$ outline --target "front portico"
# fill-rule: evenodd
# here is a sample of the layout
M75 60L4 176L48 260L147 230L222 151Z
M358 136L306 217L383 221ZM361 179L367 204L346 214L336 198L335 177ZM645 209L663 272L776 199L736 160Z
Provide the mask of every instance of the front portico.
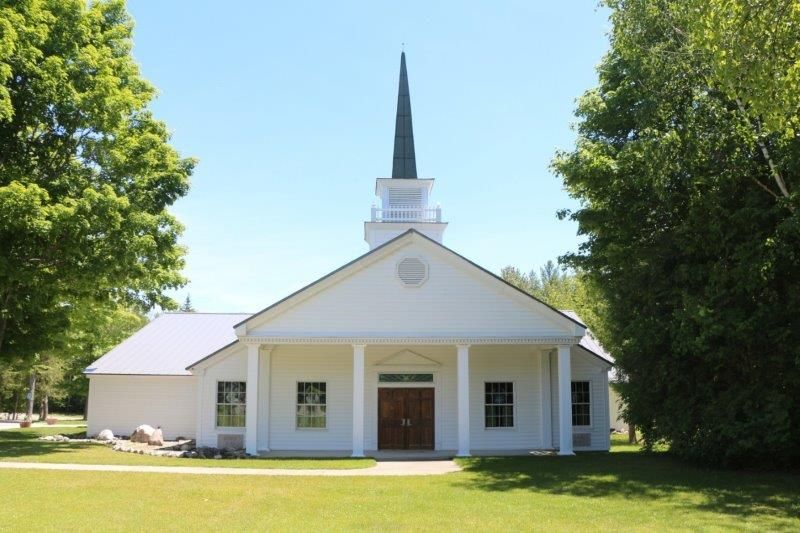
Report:
M432 451L464 456L482 452L557 449L562 456L572 454L571 351L579 350L575 344L551 344L574 339L530 338L525 339L475 338L406 339L401 345L399 339L319 339L311 344L308 339L242 337L240 341L246 348L247 413L244 434L247 453L260 454L315 451L314 440L326 451L357 457L405 448L383 448L379 434L381 426L380 400L382 389L430 388L433 402ZM306 379L326 383L326 419L324 428L311 429L292 427L288 406L295 391L286 386ZM485 383L513 383L510 427L486 428ZM329 358L327 366L337 370L310 372L298 359ZM319 432L317 438L303 443L291 434ZM399 431L413 431L411 417L403 417ZM554 424L550 406L556 404L559 415ZM391 382L383 378L406 379L410 377L418 381ZM350 433L349 446L344 447L343 433ZM553 425L558 429L553 440ZM276 388L275 379L283 381ZM297 443L287 448L286 443Z

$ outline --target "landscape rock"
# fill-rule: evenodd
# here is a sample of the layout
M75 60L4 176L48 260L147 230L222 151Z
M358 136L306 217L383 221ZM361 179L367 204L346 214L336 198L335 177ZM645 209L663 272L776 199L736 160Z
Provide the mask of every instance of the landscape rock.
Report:
M151 426L144 424L137 427L131 435L129 440L132 442L138 442L142 443L147 444L155 432L156 430Z
M164 446L164 439L162 431L159 426L148 439L147 443L152 446Z
M39 440L54 442L69 442L70 438L66 436L62 435L47 435L49 436L45 436L39 437Z
M115 439L115 437L113 433L110 429L104 429L98 434L96 438L97 440L106 441L110 441Z

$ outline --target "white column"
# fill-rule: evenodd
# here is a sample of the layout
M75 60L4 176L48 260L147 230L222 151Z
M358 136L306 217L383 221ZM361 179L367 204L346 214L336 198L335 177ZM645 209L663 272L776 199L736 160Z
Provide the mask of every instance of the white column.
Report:
M470 432L469 379L469 345L457 345L457 404L458 426L458 448L457 455L462 457L470 455Z
M570 345L558 345L558 370L559 414L559 455L573 455L572 436L572 416L571 383Z
M259 367L259 344L247 344L248 353L247 366L246 413L245 443L246 453L252 455L256 455L258 451L258 401Z
M270 410L271 369L271 354L274 346L267 346L260 352L260 361L259 370L261 375L261 379L259 387L259 397L260 403L258 411L261 418L258 427L258 448L262 451L269 451L270 427L271 423Z
M540 386L541 396L540 400L541 406L541 422L542 448L547 449L552 448L553 444L552 431L552 413L551 390L550 355L552 350L548 349L540 351Z
M364 397L365 375L365 345L353 345L353 411L352 444L352 457L364 457Z

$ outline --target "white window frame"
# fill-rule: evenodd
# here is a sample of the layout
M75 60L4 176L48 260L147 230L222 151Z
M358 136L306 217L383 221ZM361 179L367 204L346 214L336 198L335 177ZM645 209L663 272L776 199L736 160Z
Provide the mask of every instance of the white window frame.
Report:
M214 425L215 429L232 430L244 430L246 426L246 414L247 382L246 380L236 379L222 379L215 382L214 395L215 400L214 405ZM245 418L245 423L241 426L231 426L219 425L218 420L218 407L221 405L243 405L245 412L244 416ZM219 403L219 383L237 383L245 385L245 400L242 404L226 403Z
M573 428L589 429L593 428L594 420L593 407L592 409L593 404L592 385L593 383L591 379L572 379L570 385L570 395L572 395L572 383L588 383L588 394L589 400L585 403L582 402L581 405L588 405L589 423L588 425L576 425L573 420L572 425ZM572 409L576 403L571 402L570 420L572 421L573 414Z
M327 418L328 412L327 408L329 404L327 401L329 392L328 387L328 383L326 380L314 379L306 379L302 380L297 380L293 391L295 408L294 412L295 430L300 431L328 431ZM301 404L298 402L299 386L302 383L306 384L308 383L325 384L325 404L302 404L305 405L325 406L324 420L325 424L323 427L300 427L298 424L298 409Z
M507 379L493 379L483 381L484 386L481 392L483 398L482 403L483 408L482 410L484 430L489 431L510 431L516 429L517 415L517 403L516 399L517 391L517 386L515 381ZM492 383L510 383L512 386L512 426L492 427L488 427L486 424L486 409L487 405L509 405L507 404L487 404L485 396L486 385Z

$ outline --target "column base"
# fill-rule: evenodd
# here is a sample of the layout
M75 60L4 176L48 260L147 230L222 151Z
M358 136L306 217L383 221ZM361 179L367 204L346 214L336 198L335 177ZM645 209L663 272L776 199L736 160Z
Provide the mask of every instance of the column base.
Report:
M557 454L557 455L562 456L573 456L576 454L572 451L566 451L562 452L560 449Z
M456 453L456 457L471 457L471 455L469 452L465 452L459 451Z
M363 458L367 456L363 453L364 452L358 453L354 452L349 456L352 458Z

